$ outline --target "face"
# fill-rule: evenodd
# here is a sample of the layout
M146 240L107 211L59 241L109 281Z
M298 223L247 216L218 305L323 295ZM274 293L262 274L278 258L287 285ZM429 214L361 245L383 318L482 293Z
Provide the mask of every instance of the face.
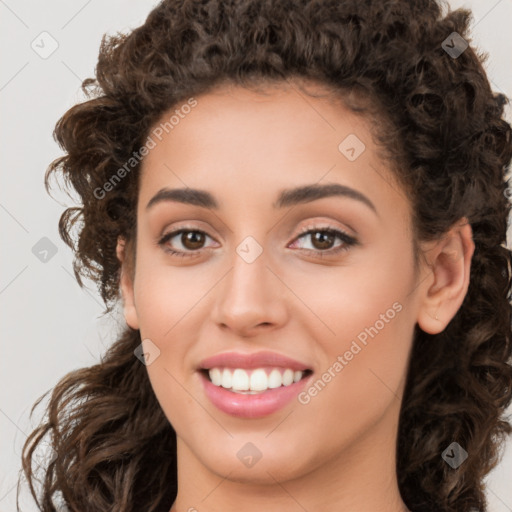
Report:
M409 351L420 308L421 275L414 270L410 204L385 162L380 160L368 126L361 117L325 99L306 97L292 88L268 89L266 96L233 86L195 98L197 103L170 128L152 139L156 143L143 162L137 211L136 267L133 281L123 278L125 317L130 326L139 330L151 358L146 368L157 399L177 434L179 463L237 481L268 482L290 480L323 468L352 462L364 452L369 460L379 449L392 456ZM208 194L214 202L191 201L193 188ZM288 192L303 187L328 187L301 193ZM177 189L186 189L187 194L171 194ZM243 392L248 385L255 393Z

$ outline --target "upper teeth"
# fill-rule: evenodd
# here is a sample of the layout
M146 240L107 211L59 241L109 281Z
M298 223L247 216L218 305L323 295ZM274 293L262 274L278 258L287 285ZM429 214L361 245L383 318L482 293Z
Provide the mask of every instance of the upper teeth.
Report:
M260 368L252 370L220 368L215 367L209 370L209 376L213 384L217 386L221 386L227 389L231 389L236 392L249 391L253 391L257 392L282 386L289 386L294 382L298 382L302 377L304 372L290 369L272 369L268 376L265 368Z

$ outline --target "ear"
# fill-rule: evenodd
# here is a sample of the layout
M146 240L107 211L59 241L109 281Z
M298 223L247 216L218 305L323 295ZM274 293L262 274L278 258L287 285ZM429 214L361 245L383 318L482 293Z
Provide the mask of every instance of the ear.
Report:
M424 253L427 259L427 278L423 277L421 285L421 301L417 321L423 331L430 334L437 334L443 331L462 305L469 286L471 261L475 247L472 236L472 229L467 219L463 218L449 230L447 234L433 243L429 243L429 247Z
M134 299L134 288L133 284L134 274L132 270L131 258L128 253L128 249L125 239L120 236L117 242L116 253L117 257L121 263L121 267L120 286L122 294L124 315L126 323L133 329L138 330L139 326L137 314Z

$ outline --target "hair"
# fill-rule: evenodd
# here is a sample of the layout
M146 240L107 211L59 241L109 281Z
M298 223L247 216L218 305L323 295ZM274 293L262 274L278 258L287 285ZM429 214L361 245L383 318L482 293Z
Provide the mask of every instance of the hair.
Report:
M414 242L438 239L462 218L471 224L475 249L471 264L469 289L459 310L442 333L430 335L416 325L399 420L396 469L400 494L412 511L486 511L484 476L498 463L504 442L512 429L504 415L512 397L511 334L511 251L505 246L509 209L507 173L512 156L511 126L504 120L505 95L493 93L483 67L488 55L476 53L468 34L471 10L444 10L435 0L163 0L151 11L143 25L126 34L103 35L94 77L81 83L86 100L70 108L56 123L54 137L66 154L50 163L44 181L49 192L49 177L59 172L80 196L81 206L66 209L59 220L59 234L74 252L74 272L81 287L85 277L95 282L109 313L119 301L120 263L115 254L118 237L125 240L129 269L134 270L140 161L100 199L98 195L140 147L163 115L186 100L227 84L248 87L318 83L353 111L369 120L377 113L372 132L413 207ZM23 471L41 511L56 511L55 499L73 511L168 511L177 494L176 435L154 395L145 366L133 355L141 340L139 331L126 326L98 364L67 373L53 389L41 424L29 435L22 452ZM39 496L34 487L33 457L46 436L56 456L46 464ZM455 440L470 454L456 470L445 463L440 454ZM443 49L443 41L455 31L470 45L456 58ZM31 413L49 391L35 402Z

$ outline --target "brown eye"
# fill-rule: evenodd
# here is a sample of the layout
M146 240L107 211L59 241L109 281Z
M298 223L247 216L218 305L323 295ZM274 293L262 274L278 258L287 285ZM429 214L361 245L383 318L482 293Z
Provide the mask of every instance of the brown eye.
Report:
M192 250L196 250L201 248L204 243L205 237L203 232L197 231L183 231L181 234L181 242L185 248Z
M328 256L333 256L349 249L350 247L358 244L356 239L344 232L334 228L310 228L297 238L299 242L298 247L310 253L316 253L319 257ZM210 249L204 246L207 238L212 238L204 232L196 229L186 228L182 228L166 234L158 241L158 245L166 252L174 256L185 257L191 257L200 256L204 249ZM311 242L312 248L304 248L305 241L308 237ZM334 246L336 239L340 240L341 244ZM175 249L175 244L182 246Z
M319 231L315 232L313 237L312 235L313 246L319 250L323 250L330 249L336 237L332 234L328 232L324 231Z
M182 228L166 234L158 241L158 245L162 247L163 250L174 256L186 257L199 256L207 238L211 238L205 233L196 229Z
M315 253L320 257L329 256L333 256L347 250L352 246L358 245L358 241L353 237L338 229L330 227L322 228L316 227L309 227L297 237L298 247L309 253ZM336 239L340 240L342 243L334 246ZM305 247L309 241L311 248Z

